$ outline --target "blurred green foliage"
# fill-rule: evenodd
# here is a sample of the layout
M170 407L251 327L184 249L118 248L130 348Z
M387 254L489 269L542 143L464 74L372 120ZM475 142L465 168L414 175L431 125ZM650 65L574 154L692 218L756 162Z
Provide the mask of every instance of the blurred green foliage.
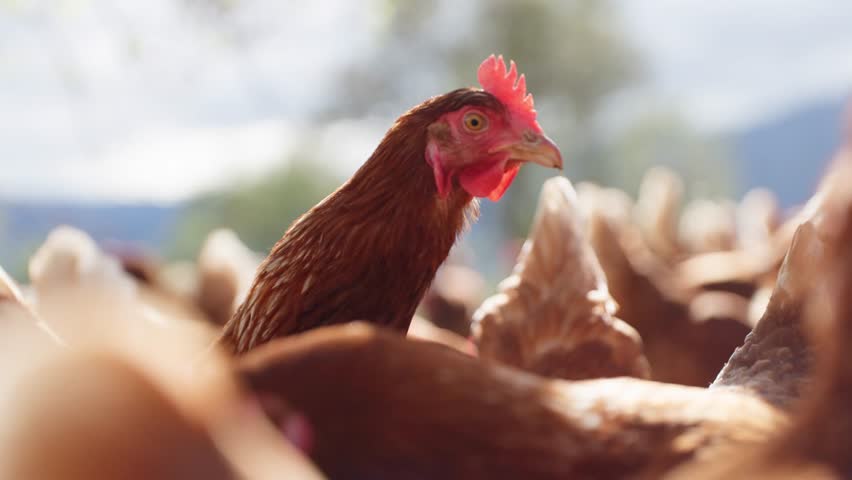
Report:
M15 249L7 254L4 251L4 256L6 256L10 259L3 263L2 266L11 277L17 280L22 280L28 278L28 269L29 259L38 248L39 244L33 241L33 244L28 246Z
M239 5L240 0L179 0L183 4L188 8L207 13L214 13L219 15L231 12Z
M488 54L499 53L517 61L527 76L529 89L560 113L562 120L552 131L567 129L574 124L592 120L604 98L638 78L641 62L637 54L623 36L611 2L604 0L571 0L556 2L544 0L493 0L468 3L462 11L472 10L470 21L456 29L446 23L451 14L436 7L442 5L445 9L461 8L430 0L373 0L377 18L376 47L366 60L347 67L341 78L341 86L346 92L339 104L328 106L337 115L358 116L370 111L377 102L397 104L411 101L412 82L400 81L400 77L433 77L445 87L476 84L476 67ZM416 92L421 95L442 93L432 85L430 91Z
M28 260L39 244L34 242L18 242L13 245L3 242L0 246L0 253L2 257L2 261L0 265L12 278L19 279L26 278L27 274ZM8 239L12 236L8 226L7 214L4 207L0 204L0 239Z
M341 181L331 173L316 166L307 153L300 153L287 159L286 163L264 176L238 185L223 191L206 194L195 199L186 206L182 221L176 230L169 255L178 258L194 258L198 253L202 243L210 231L221 226L234 229L248 246L257 251L267 252L293 221L334 190Z
M699 134L681 116L674 112L661 110L647 113L639 117L613 141L608 150L607 157L618 161L618 168L613 168L604 179L607 185L623 189L635 197L638 189L637 181L653 166L664 165L679 173L684 181L688 198L733 196L733 164L723 139Z

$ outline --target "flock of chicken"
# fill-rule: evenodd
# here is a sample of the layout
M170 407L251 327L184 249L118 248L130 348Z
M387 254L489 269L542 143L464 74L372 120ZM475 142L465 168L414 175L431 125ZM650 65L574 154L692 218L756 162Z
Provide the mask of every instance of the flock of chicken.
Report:
M150 259L104 253L81 231L57 228L30 261L31 284L21 288L5 275L0 278L0 318L3 322L3 407L6 413L0 448L2 478L413 478L846 478L852 471L847 442L852 436L852 367L845 347L852 338L848 300L852 286L852 157L840 154L813 200L796 216L782 223L768 194L750 195L734 210L716 203L699 207L722 221L677 225L678 178L663 170L650 171L636 205L619 192L583 183L576 192L562 176L546 181L531 233L512 275L477 310L475 273L455 264L444 268L424 301L407 338L361 323L320 328L233 361L208 346L245 296L260 259L227 230L211 233L195 265L158 265ZM438 324L460 330L471 316L470 339Z
M244 246L232 231L212 232L194 263L166 264L128 252L103 250L84 233L66 226L53 231L29 262L29 285L18 285L0 269L0 321L2 348L0 470L1 479L267 479L277 478L430 479L443 478L832 479L852 476L852 359L845 350L852 337L852 153L852 145L838 152L812 200L786 219L768 192L753 191L738 205L703 200L681 209L682 184L676 175L662 168L648 172L636 201L619 191L556 177L544 183L535 219L512 274L483 302L483 279L461 264L444 264L423 298L415 291L400 299L411 281L425 289L459 232L473 196L500 196L514 177L521 159L554 166L562 159L540 130L526 90L493 83L482 69L505 69L492 58L479 71L486 92L463 89L424 103L399 119L360 174L294 224L266 260ZM523 130L508 148L483 147L493 171L456 162L442 143L458 133L452 121L473 131L502 120L500 115L515 115L505 128ZM416 221L384 197L381 188L392 188L378 167L394 169L394 133L427 130L407 152L418 169L400 195L433 209ZM421 234L424 221L440 226L452 219L445 244L381 244L369 235ZM389 276L386 289L370 287L373 273L410 266L372 264L421 253L435 247L421 271ZM337 255L325 230L354 219L346 245L366 241L377 249ZM384 215L399 215L400 232L368 231L372 204ZM294 267L324 241L330 250ZM323 215L346 210L352 217L331 222ZM354 280L330 282L347 267ZM381 318L383 304L397 315ZM436 157L426 166L422 148Z

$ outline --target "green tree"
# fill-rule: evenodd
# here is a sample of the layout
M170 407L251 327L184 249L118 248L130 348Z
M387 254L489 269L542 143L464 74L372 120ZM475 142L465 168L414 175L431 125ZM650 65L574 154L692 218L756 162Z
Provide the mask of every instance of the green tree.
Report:
M649 168L656 165L663 165L671 168L683 177L687 195L691 197L707 197L730 196L733 192L733 167L730 162L731 157L723 139L699 134L679 113L662 110L649 112L639 117L607 146L606 153L609 162L620 166L608 176L608 185L620 188L635 196L642 177Z
M192 258L197 254L204 239L211 230L220 227L233 228L248 246L258 251L268 251L281 236L290 223L334 190L341 181L329 172L317 167L308 153L302 153L289 158L285 166L280 167L259 178L226 190L201 196L190 203L176 231L170 256L181 258Z

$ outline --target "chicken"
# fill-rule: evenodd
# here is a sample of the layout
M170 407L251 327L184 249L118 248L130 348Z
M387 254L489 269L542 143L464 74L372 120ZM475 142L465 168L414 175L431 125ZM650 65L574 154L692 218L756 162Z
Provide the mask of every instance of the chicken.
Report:
M819 236L826 240L825 261L817 263L824 276L815 283L825 287L816 289L807 309L812 342L817 345L813 379L808 386L808 395L801 406L799 418L779 447L788 458L794 455L830 467L839 475L847 478L852 470L852 459L848 447L852 438L852 360L849 355L849 345L852 340L852 311L849 301L852 296L852 197L849 187L852 176L852 155L838 157L834 176L826 187L829 191L823 215L815 219Z
M513 62L507 73L504 61L491 56L479 66L478 77L483 89L465 88L432 98L403 114L393 125L365 164L342 186L294 222L261 265L248 296L225 327L221 341L236 353L243 353L271 339L326 325L362 319L405 332L417 307L434 276L468 221L476 216L475 196L498 200L508 188L523 162L531 162L560 169L563 162L558 148L545 135L537 122L532 98Z
M196 424L183 416L172 402L152 385L151 381L127 363L96 355L77 355L61 359L29 373L14 393L16 405L2 440L2 478L123 479L175 479L192 478L231 479L235 477L225 458L216 449L212 439Z
M798 228L765 315L756 329L709 390L626 378L573 381L546 379L491 362L481 362L441 346L403 338L366 323L323 328L298 337L276 340L237 360L244 381L261 396L280 398L307 418L315 432L316 448L310 454L327 475L377 478L660 478L675 469L690 469L683 478L701 478L697 473L714 472L713 465L744 465L743 470L723 468L725 474L707 478L740 478L756 460L750 454L776 447L775 439L782 439L787 459L805 452L808 462L800 471L821 479L829 467L848 473L847 439L852 435L852 416L848 415L849 363L844 353L848 327L849 249L852 242L852 195L848 194L847 220L839 221L821 201L813 211L816 215ZM813 311L812 318L838 318L838 331L809 342L803 337L803 307L826 299L817 293L828 292L837 305ZM852 164L847 173L833 171L818 198L836 198L836 191L847 191L852 174ZM841 279L826 287L816 271L832 271L831 264L841 269ZM810 368L814 351L832 361ZM830 442L812 442L815 436L829 438ZM540 232L535 229L529 255ZM746 452L748 463L739 461Z
M793 217L783 232L779 232L781 214L775 198L769 191L761 189L753 189L746 194L736 209L736 238L737 248L725 251L716 251L699 253L682 261L677 265L675 275L686 290L725 290L746 297L752 295L761 288L771 288L794 231L808 216Z
M764 248L771 240L772 236L780 226L781 212L776 196L770 191L762 188L757 188L749 191L743 198L739 204L736 211L737 233L737 240L740 247L752 251Z
M776 291L773 300L784 295L783 305L791 310L785 323L774 322L777 332L774 339L764 334L762 343L755 340L749 341L752 349L774 345L760 360L764 368L775 372L776 376L758 376L751 386L766 389L780 375L796 377L803 369L795 366L798 361L813 369L807 382L800 382L795 391L802 396L801 401L789 404L794 419L789 428L784 428L758 448L746 450L731 449L719 451L717 455L704 456L684 465L665 478L669 480L719 480L733 478L750 478L771 480L790 479L812 480L849 478L852 462L848 447L852 437L852 362L847 352L852 337L852 313L848 299L852 296L852 198L848 187L852 177L852 158L837 161L823 186L825 204L807 228L797 232L794 248L787 257L797 256L797 268L807 270L807 275L797 278L785 269L781 276L787 276L789 285ZM782 351L780 344L805 335L814 346L807 351ZM797 247L800 254L793 255Z
M707 291L698 293L690 300L688 315L695 322L699 324L706 322L721 321L728 319L738 319L743 320L749 318L750 303L748 299L738 294L722 291Z
M164 386L162 380L121 353L103 351L65 351L60 355L40 361L17 382L2 404L8 420L0 437L0 478L89 480L97 478L114 479L234 479L241 478L264 479L284 478L319 479L320 475L297 450L268 425L261 410L248 408L249 400L235 390L223 395L222 385L217 382L193 386L182 376L176 375L185 385L178 391ZM220 400L210 403L212 395ZM189 395L197 398L188 402Z
M197 301L200 307L215 324L223 325L230 319L247 294L260 261L256 254L241 242L235 232L225 229L218 229L209 234L203 245L198 259L199 281L197 296Z
M323 478L288 440L287 433L270 426L255 397L238 386L224 351L206 351L211 339L202 329L126 328L121 321L148 323L137 311L141 304L91 294L103 285L91 284L70 286L71 293L82 296L82 302L66 303L63 318L65 326L87 324L77 315L90 315L96 310L113 321L77 335L61 348L45 348L43 339L6 330L10 311L6 300L0 302L0 338L14 338L0 350L0 412L6 420L0 436L0 479L84 479L105 478L140 479L161 478L260 479L287 478L316 479ZM190 362L205 350L204 362L194 365Z
M549 380L493 363L482 362L434 343L407 339L379 327L360 322L317 329L306 334L272 341L239 358L237 366L246 384L260 396L278 398L306 416L316 435L311 457L329 478L414 479L557 479L570 478L621 479L647 471L651 479L703 449L738 442L760 442L786 422L785 416L757 397L733 391L715 391L626 378L577 381Z
M633 222L633 217L642 213L630 197L624 192L615 188L606 188L590 182L579 182L576 189L578 201L582 210L587 217L593 214L603 214L608 219L618 224L627 224Z
M682 254L678 236L678 217L684 192L683 180L675 172L663 167L655 167L646 172L641 183L637 200L635 215L639 226L651 250L667 262L672 262Z
M636 329L642 339L645 354L650 364L653 379L663 381L704 387L711 383L736 347L741 345L750 328L745 318L725 318L718 316L720 310L706 314L707 309L700 304L690 305L691 297L669 268L647 248L638 229L632 224L611 215L606 208L610 202L602 201L590 213L589 237L607 278L610 290L619 307L619 317ZM705 316L695 318L691 314L691 306L693 312Z
M50 326L39 318L29 304L25 301L19 287L9 275L0 266L0 327L3 331L3 335L0 335L4 350L21 343L52 347L64 343Z
M485 281L482 276L471 268L455 264L446 264L439 269L431 286L428 290L421 304L425 316L438 327L446 329L462 336L469 336L472 315L484 298L485 286Z
M86 341L97 331L118 329L141 334L150 329L173 328L211 330L201 312L192 304L155 290L147 285L138 283L136 278L127 273L118 259L105 254L86 233L70 227L59 227L50 233L46 241L34 254L29 263L31 286L34 295L33 308L36 314L54 329L62 339L69 342Z
M798 399L810 372L810 351L804 330L802 311L809 296L815 273L811 266L822 259L823 246L811 223L805 223L797 231L785 262L779 275L779 280L764 314L753 331L748 334L743 345L736 350L710 388L716 388L734 385L751 390L770 402L782 407L789 407L792 402Z
M687 204L682 215L679 227L680 244L693 253L700 253L731 250L735 246L736 236L736 209L732 202L726 201L715 201L704 199L699 199Z
M161 266L161 261L155 255L131 245L127 245L121 242L111 242L104 246L103 250L106 255L113 257L120 262L122 269L139 283L145 285L152 285L156 283L156 278Z
M245 297L253 281L256 270L262 259L247 247L232 230L221 228L209 233L202 246L196 262L180 261L172 263L163 263L153 256L127 246L113 243L103 250L107 257L113 257L120 262L122 267L135 281L143 295L173 304L183 303L183 307L197 309L192 315L197 317L201 314L214 325L221 326L229 320Z
M746 297L752 296L759 287L774 279L790 241L788 237L776 247L773 243L767 248L744 250L746 249L701 253L686 259L678 264L673 275L684 290L724 290Z
M475 345L470 339L463 337L452 331L438 326L416 314L412 320L407 337L416 339L429 341L441 344L469 355L476 356L478 355L477 349Z
M575 191L566 177L556 177L545 182L529 238L525 244L512 275L501 283L498 294L486 300L474 316L473 331L481 358L500 362L542 375L576 380L593 378L623 376L648 377L648 364L642 352L641 340L634 329L613 315L616 308L598 260L588 242Z

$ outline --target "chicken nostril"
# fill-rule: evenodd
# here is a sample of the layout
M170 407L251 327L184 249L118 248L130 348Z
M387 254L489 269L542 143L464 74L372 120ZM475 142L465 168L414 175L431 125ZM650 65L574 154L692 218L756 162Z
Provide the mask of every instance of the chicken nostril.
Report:
M522 136L523 141L530 144L537 144L541 141L541 137L530 130L525 130Z

